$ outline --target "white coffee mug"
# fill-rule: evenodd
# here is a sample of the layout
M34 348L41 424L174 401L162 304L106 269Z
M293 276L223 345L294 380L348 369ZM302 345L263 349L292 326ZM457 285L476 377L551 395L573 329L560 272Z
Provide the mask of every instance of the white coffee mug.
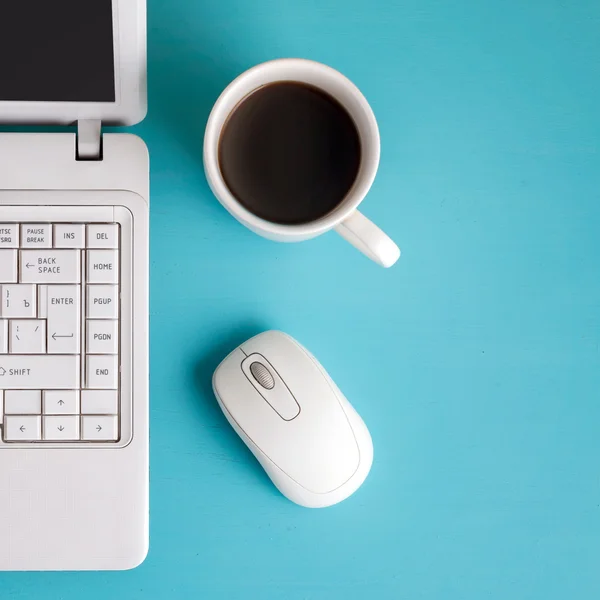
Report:
M380 140L378 126L370 105L357 87L339 72L323 64L303 59L278 59L258 65L240 75L222 92L211 112L206 129L204 144L204 164L207 180L214 194L231 215L251 230L266 238L282 242L295 242L309 239L333 229L371 259L384 267L390 267L399 259L400 251L396 244L380 229L357 210L372 185L378 168L380 155ZM336 99L353 119L359 134L361 145L361 161L356 180L344 199L327 215L308 223L287 225L270 222L257 216L247 209L234 197L224 180L219 166L218 149L222 129L229 116L239 103L252 92L265 85L281 81L297 81L317 87Z

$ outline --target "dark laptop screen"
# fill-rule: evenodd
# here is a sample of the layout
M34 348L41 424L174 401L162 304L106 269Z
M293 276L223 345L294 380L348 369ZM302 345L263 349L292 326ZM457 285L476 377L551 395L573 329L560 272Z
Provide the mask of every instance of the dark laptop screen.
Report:
M115 102L115 77L112 9L111 0L0 0L0 101L91 102Z

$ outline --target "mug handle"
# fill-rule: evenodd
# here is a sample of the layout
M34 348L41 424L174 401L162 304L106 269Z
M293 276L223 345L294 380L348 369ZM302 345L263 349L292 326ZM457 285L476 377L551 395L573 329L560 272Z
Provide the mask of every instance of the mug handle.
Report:
M378 227L361 213L356 210L335 227L336 232L372 260L378 264L386 268L390 267L397 261L400 256L400 250L393 240L388 236Z

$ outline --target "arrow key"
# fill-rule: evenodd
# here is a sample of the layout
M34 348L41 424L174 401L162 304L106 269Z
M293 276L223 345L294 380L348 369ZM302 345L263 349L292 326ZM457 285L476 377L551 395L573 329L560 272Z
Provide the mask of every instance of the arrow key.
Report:
M82 416L82 439L86 441L118 441L118 424L116 416Z
M79 416L45 416L43 419L43 439L47 441L68 441L79 440Z
M75 415L79 413L79 390L50 390L43 392L43 411L45 415Z
M4 419L4 441L11 442L20 442L37 441L41 439L41 417L37 416L19 416L7 415Z

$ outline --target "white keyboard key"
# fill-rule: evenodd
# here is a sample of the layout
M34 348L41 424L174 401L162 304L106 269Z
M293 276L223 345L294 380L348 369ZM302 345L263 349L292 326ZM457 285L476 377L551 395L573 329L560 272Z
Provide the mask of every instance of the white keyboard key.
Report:
M81 224L58 224L54 226L54 248L66 248L77 249L85 247L85 225Z
M9 338L8 333L8 320L4 320L0 319L0 354L8 353L8 342Z
M52 248L52 226L49 224L23 224L21 227L21 248Z
M87 368L86 387L90 389L118 389L118 357L114 355L87 355L86 360Z
M4 318L36 318L36 285L12 284L4 284L0 286L0 316Z
M47 390L43 392L43 413L52 415L79 414L79 390Z
M91 250L87 252L87 283L102 284L114 284L118 283L119 279L118 252L115 250Z
M19 248L19 226L16 224L0 224L0 248Z
M4 441L36 441L41 439L41 416L6 416L4 420Z
M45 354L46 350L46 320L11 320L9 324L10 341L9 350L11 354Z
M43 419L43 439L47 441L71 441L80 439L79 430L79 416L45 416Z
M20 269L20 283L56 283L63 284L80 282L81 277L80 258L82 253L78 250L21 250Z
M12 250L0 249L0 282L7 283L17 283L17 250Z
M118 319L118 286L112 285L87 285L87 319Z
M81 313L80 309L81 299L81 287L77 285L39 285L38 290L38 313L40 317L47 319L48 337L48 346L47 353L52 354L76 354L80 352Z
M81 395L81 414L93 414L97 415L108 414L118 414L118 394L117 390L82 390Z
M107 442L119 440L120 382L119 341L120 329L120 225L113 223L0 223L0 421L5 442ZM84 349L80 339L85 328Z
M4 406L5 414L15 414L19 415L30 414L41 414L41 390L6 390L5 395Z
M72 355L22 355L6 354L0 356L0 388L5 390L58 389L76 389L80 387L80 356Z
M116 416L82 416L82 439L88 441L114 441L118 440L118 425Z
M87 226L87 248L92 249L115 249L119 247L118 240L118 225L114 224L93 224Z
M87 345L86 349L89 354L118 354L118 321L114 320L87 320Z

